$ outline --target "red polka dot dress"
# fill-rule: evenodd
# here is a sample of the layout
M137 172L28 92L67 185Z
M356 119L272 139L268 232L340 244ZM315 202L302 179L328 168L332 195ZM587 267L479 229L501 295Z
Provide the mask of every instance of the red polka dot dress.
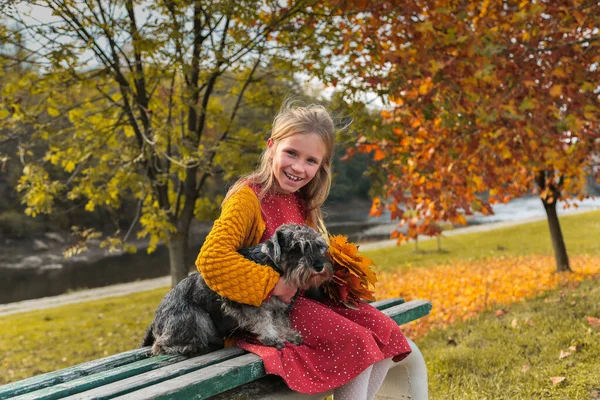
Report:
M313 394L336 388L350 381L375 362L392 357L396 362L404 359L411 351L410 346L396 323L378 310L366 303L361 303L357 310L347 308L330 301L324 304L298 295L290 315L292 326L303 335L303 343L298 346L288 343L280 351L273 347L264 346L245 340L239 340L237 346L261 356L266 372L282 377L291 389L306 394ZM266 224L266 229L261 241L268 239L281 224L294 223L304 224L306 219L305 202L296 194L269 193L261 201L262 217ZM252 188L258 194L257 188Z

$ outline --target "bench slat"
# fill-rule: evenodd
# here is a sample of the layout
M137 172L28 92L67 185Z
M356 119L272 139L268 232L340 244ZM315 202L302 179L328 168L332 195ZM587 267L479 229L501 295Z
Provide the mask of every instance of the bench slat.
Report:
M24 394L13 399L15 400L53 400L62 398L71 394L77 393L132 376L154 369L181 361L187 358L179 355L164 355L145 359L124 365L113 369L104 371L88 376L86 376L45 388Z
M151 386L116 398L122 400L155 399L188 399L201 400L237 386L265 376L265 371L261 358L249 353L242 356L214 365L210 368L197 371L181 376L158 385Z
M116 398L118 399L194 399L201 400L265 376L264 368L261 358L253 354L245 354L245 355L214 365L209 368L197 371L136 391ZM406 323L428 314L431 308L431 302L420 300L415 300L394 306L382 311L396 322Z
M381 311L399 304L403 304L405 299L401 298L392 298L390 299L386 299L377 301L370 303L373 306L377 308Z
M391 307L382 311L386 315L393 319L398 325L402 325L420 318L429 314L432 308L431 302L423 300L414 300L409 302Z
M57 371L47 373L30 378L5 385L0 386L0 399L4 399L44 388L93 374L112 369L116 367L138 361L150 357L150 348L146 347L125 352L100 359L83 363Z
M231 347L183 361L154 370L150 371L99 387L64 398L63 400L98 399L107 399L126 394L136 390L141 389L160 382L195 371L202 368L246 354L246 351L237 347Z

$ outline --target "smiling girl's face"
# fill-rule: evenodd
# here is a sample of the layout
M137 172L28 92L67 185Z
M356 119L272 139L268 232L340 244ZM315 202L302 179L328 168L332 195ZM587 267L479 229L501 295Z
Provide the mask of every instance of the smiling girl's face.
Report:
M269 138L268 147L272 157L272 170L277 183L276 191L283 193L292 193L297 191L304 186L309 183L318 171L323 161L326 154L326 147L320 136L314 133L307 134L296 134L283 139L276 144Z

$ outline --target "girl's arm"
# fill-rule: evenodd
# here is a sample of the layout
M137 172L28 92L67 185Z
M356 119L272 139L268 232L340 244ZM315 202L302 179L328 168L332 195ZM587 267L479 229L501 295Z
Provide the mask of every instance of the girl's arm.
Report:
M253 191L248 187L244 187L226 201L223 205L221 216L216 220L200 251L195 264L209 287L220 295L238 302L255 306L259 306L275 286L280 277L276 271L269 267L248 260L236 251L242 248L257 244L264 230L264 223L261 218L259 202Z

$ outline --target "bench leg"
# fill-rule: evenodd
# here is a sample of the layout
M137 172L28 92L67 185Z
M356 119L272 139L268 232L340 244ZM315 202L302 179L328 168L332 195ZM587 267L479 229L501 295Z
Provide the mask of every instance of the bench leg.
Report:
M407 338L412 350L411 354L405 359L399 363L395 363L389 371L385 380L375 398L377 400L403 400L407 399L418 400L428 400L428 388L427 371L425 361L421 352L413 342Z

